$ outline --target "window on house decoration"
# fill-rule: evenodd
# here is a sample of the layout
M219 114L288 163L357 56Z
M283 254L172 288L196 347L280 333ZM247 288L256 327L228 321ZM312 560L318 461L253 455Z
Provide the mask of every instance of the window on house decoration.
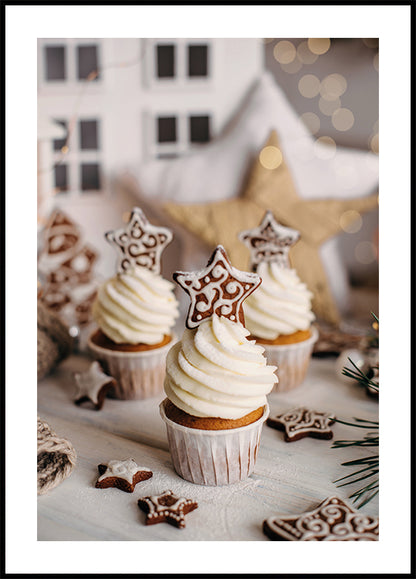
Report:
M64 147L66 143L66 136L65 138L59 139L54 139L53 142L53 150L58 152L61 151L62 147ZM55 122L61 125L67 130L67 123L65 120L61 120L55 119Z
M100 167L98 163L81 163L81 191L96 191L100 189Z
M177 121L176 117L172 116L168 116L162 117L161 116L157 118L157 139L158 143L175 143L177 140Z
M187 69L188 77L208 77L208 45L198 44L196 45L188 45L188 67Z
M79 123L79 148L82 150L98 150L99 146L98 125L97 120L81 120Z
M59 164L54 167L55 186L57 193L68 192L68 169L66 164Z
M210 117L207 115L195 115L189 117L189 141L192 143L204 143L210 141Z
M47 45L45 48L45 77L47 81L58 81L66 79L66 53L65 46L61 45Z
M160 44L156 46L156 74L157 78L175 78L175 45Z
M83 80L87 79L90 73L98 70L98 51L96 45L78 45L77 48L77 77L79 80ZM97 76L91 80L96 81L100 78L98 73Z

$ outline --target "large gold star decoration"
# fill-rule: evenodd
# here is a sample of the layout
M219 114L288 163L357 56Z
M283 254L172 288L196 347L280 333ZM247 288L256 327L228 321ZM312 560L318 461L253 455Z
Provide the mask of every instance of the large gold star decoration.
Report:
M312 307L317 317L332 323L339 323L340 317L336 303L332 295L319 250L323 243L342 231L341 220L345 227L356 218L357 213L363 213L377 207L379 195L375 194L366 197L347 199L302 199L297 193L289 169L284 160L276 132L272 131L267 142L254 163L251 173L241 196L223 201L204 204L180 204L168 203L164 205L165 210L181 225L204 241L211 250L219 244L224 246L232 263L239 269L248 268L249 258L248 248L237 238L240 232L257 226L263 218L265 211L270 210L281 224L294 229L300 232L300 239L292 249L290 254L292 265L313 294Z

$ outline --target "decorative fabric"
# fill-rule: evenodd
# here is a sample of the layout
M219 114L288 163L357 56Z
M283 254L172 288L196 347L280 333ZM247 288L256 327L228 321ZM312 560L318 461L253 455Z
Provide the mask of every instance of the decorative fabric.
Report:
M72 470L76 463L76 451L69 441L56 435L47 422L38 417L37 426L37 494L41 495L46 493L58 485L71 474Z
M70 335L67 327L60 318L38 301L37 316L37 377L39 381L48 374L65 358L71 353L73 346L73 339Z

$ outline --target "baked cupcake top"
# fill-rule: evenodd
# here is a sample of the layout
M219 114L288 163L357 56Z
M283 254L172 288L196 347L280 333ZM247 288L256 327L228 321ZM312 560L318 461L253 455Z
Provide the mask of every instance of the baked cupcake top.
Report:
M274 366L269 366L264 355L264 348L247 339L249 332L244 326L242 301L260 285L261 280L257 274L242 272L232 267L222 246L217 246L205 269L194 273L176 272L173 277L190 295L191 303L182 340L173 346L167 356L165 387L166 395L175 406L192 416L238 419L266 404L266 396L272 389L277 380Z
M311 308L311 302L313 295L299 278L295 269L290 266L289 255L289 249L299 238L299 232L278 223L271 212L267 211L261 223L257 228L241 232L239 238L250 248L251 267L262 277L262 284L258 291L247 299L245 304L246 324L252 335L267 340L273 340L282 335L286 335L308 329L315 318Z
M105 237L118 251L118 274L100 286L92 308L92 314L101 331L111 340L117 344L142 344L153 345L162 342L165 336L169 335L178 315L178 304L174 294L174 285L160 276L162 252L174 237L169 229L150 224L140 208L136 207L131 212L128 224L123 228L105 233Z

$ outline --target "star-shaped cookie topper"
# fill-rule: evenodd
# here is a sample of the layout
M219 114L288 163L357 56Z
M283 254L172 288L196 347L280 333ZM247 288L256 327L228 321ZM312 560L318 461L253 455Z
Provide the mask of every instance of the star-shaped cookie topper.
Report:
M285 432L285 440L288 442L295 441L308 436L316 438L329 439L333 438L333 433L329 426L335 422L335 417L328 413L319 412L302 407L293 409L275 417L269 417L265 423L269 426Z
M371 517L358 512L352 508L339 497L329 497L314 510L294 516L273 516L263 521L263 531L271 540L310 541L359 541L364 540L377 541L379 537L379 517Z
M272 262L276 263L283 268L290 268L289 255L289 249L299 239L300 234L297 230L284 226L276 221L272 212L268 209L258 227L240 232L238 238L250 249L250 266L255 272L260 262Z
M92 402L96 410L100 410L102 408L106 395L110 388L116 385L116 382L114 378L104 373L98 361L92 362L87 371L80 373L75 373L74 376L77 387L77 389L74 400L75 404L79 405L88 401Z
M223 246L218 245L211 256L205 269L195 272L175 272L172 277L190 296L191 302L186 321L186 326L191 329L198 327L202 322L215 314L221 317L225 317L234 322L239 322L244 325L244 315L242 307L243 301L261 284L261 279L256 273L243 272L233 267L230 262Z
M190 499L182 498L174 495L173 491L169 490L159 495L144 497L138 500L138 507L147 514L145 522L146 525L156 524L162 522L167 522L179 528L185 528L185 515L198 507L198 503Z
M161 268L160 264L162 252L173 239L173 234L168 228L155 226L150 223L140 208L134 207L130 215L129 221L126 227L105 233L106 239L119 251L118 273L122 273L133 266L139 266L144 267L159 275Z
M151 470L145 467L139 467L133 459L129 459L125 460L111 460L104 464L97 465L100 475L96 482L95 487L102 489L114 487L126 492L133 492L137 483L151 478L153 474Z

